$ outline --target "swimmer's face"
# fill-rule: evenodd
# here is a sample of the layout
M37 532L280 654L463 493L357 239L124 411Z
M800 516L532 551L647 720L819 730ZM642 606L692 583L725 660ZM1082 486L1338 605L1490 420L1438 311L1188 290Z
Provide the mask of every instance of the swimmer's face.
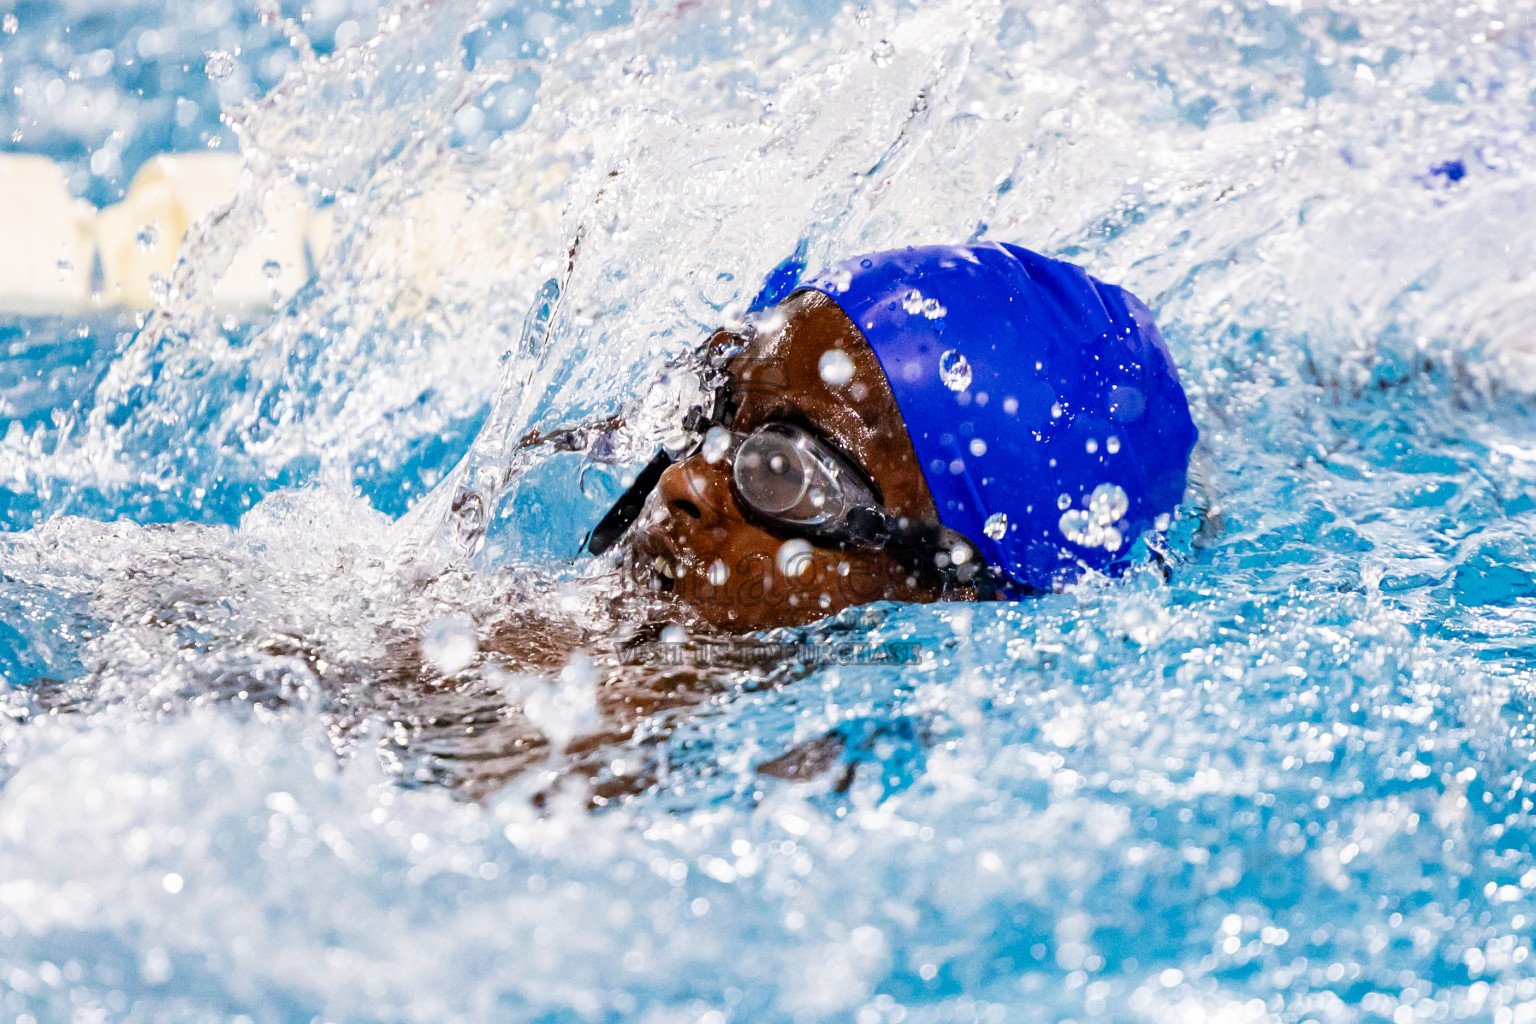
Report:
M708 460L702 451L666 469L629 536L628 571L638 585L687 603L713 625L736 631L805 623L851 606L878 600L931 601L940 597L939 586L884 551L836 548L794 539L744 510L733 489L731 459ZM835 303L817 292L799 292L782 303L768 325L725 364L734 408L730 430L745 435L770 422L784 422L806 429L841 452L873 486L885 507L916 522L938 524L938 515L894 397L875 356L862 334Z

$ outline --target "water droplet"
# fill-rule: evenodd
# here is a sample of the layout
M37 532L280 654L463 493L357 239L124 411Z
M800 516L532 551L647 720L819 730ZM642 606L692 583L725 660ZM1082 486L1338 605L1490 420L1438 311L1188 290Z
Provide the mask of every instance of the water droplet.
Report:
M854 363L843 349L833 348L823 353L818 362L818 369L821 379L826 383L833 386L844 386L851 378L854 372Z
M939 366L941 379L950 390L957 392L965 391L970 385L972 377L971 366L963 355L952 349L944 352L940 357Z
M19 27L19 23L17 17L12 13L7 13L0 24L5 34L12 35L16 34Z
M56 266L60 275L60 280L67 280L73 269L73 262L67 259L61 259L57 261Z
M1097 486L1090 496L1089 509L1094 515L1096 521L1105 525L1122 519L1128 510L1129 503L1127 493L1119 486L1112 483L1104 483Z
M969 444L969 449L971 454L976 457L983 456L987 450L986 442L980 438L973 438Z
M275 260L266 260L263 265L263 271L269 283L275 283L282 270L281 264Z
M421 641L421 654L442 674L446 676L455 674L470 665L478 652L478 644L472 622L461 616L446 616L431 623Z
M157 224L151 223L140 227L135 236L135 241L139 249L146 252L152 251L157 247L159 240L159 230Z
M1128 509L1128 497L1123 489L1110 482L1096 487L1089 497L1087 509L1067 509L1058 521L1059 529L1068 541L1089 548L1101 547L1110 552L1118 551L1124 542L1124 536L1114 524L1124 517Z
M454 128L464 137L472 139L478 135L484 127L486 118L483 110L477 105L471 103L459 109L453 117Z
M984 526L984 534L994 540L1001 540L1005 535L1008 523L1006 513L994 513L986 519Z
M717 559L710 564L707 573L707 580L713 586L718 587L723 586L729 577L729 570L724 562Z
M1120 439L1116 436L1111 435L1106 441L1106 448L1109 454L1114 454L1119 452L1121 445Z
M1071 505L1071 497L1066 493L1062 493L1057 500L1058 509L1068 509Z
M731 432L720 426L713 426L705 435L702 447L702 453L706 461L711 464L717 463L728 454L733 439Z
M937 299L929 298L922 303L922 311L924 316L929 319L937 319L947 315L947 309L939 303Z
M787 578L794 579L803 576L809 572L814 562L812 545L804 539L794 537L779 546L776 557L776 563L779 573Z
M915 315L919 314L923 310L924 299L920 292L916 289L910 289L903 297L902 302L903 308L908 314Z
M830 279L833 285L838 292L845 292L851 287L852 281L852 273L846 268L841 267L832 272Z
M169 281L160 274L152 273L149 277L149 293L153 304L159 307L165 307L170 303L171 291Z
M1086 546L1097 546L1086 544L1086 534L1091 524L1091 517L1086 510L1068 509L1062 513L1058 521L1059 530L1065 536L1068 541Z
M884 67L890 63L896 53L894 45L885 39L881 39L871 50L871 60L878 66Z
M1096 453L1098 449L1098 444L1097 440L1093 438L1088 438L1085 444L1086 451L1090 454Z
M207 77L214 81L222 81L227 79L234 73L236 65L234 55L228 51L215 49L207 52L206 56L205 71Z

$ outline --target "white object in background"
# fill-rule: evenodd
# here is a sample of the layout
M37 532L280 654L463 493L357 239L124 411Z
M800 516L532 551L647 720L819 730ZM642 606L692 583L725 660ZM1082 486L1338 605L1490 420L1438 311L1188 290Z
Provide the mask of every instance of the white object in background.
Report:
M43 156L0 154L0 311L26 314L65 313L84 307L89 300L94 250L92 237L94 209L88 202L71 197L59 167Z
M170 280L178 250L188 228L235 198L241 172L241 158L230 154L196 153L152 158L137 172L123 202L101 210L97 218L97 238L102 260L104 287L98 301L110 305L148 306L154 303L153 277ZM266 225L255 237L240 242L236 257L218 281L213 291L214 303L222 307L266 306L296 290L309 277L305 242L309 213L297 188L279 188L265 195L263 205Z

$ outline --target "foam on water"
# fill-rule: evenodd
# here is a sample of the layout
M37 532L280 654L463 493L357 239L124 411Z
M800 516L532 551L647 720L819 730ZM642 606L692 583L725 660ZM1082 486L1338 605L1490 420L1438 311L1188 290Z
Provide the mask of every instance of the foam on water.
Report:
M440 1L380 12L378 37L300 59L266 97L229 110L247 165L231 209L196 227L154 313L92 349L66 324L33 323L17 393L31 411L0 443L11 531L0 544L0 670L0 1011L41 1020L993 1020L1526 1020L1534 1010L1531 681L1536 464L1529 325L1536 319L1531 5L1235 3L816 7L681 5L616 12L522 56L497 39L498 13ZM994 237L1070 258L1148 300L1185 375L1218 517L1176 521L1173 580L1147 572L1019 604L862 609L778 640L920 645L915 664L722 666L678 691L664 664L615 697L607 577L570 557L631 463L647 457L681 398L665 367L716 325L741 317L769 270L796 253L813 267L866 249ZM309 283L255 323L213 309L210 290L277 183L295 183L334 217L332 242ZM592 814L542 736L586 729L599 711L616 732L575 766L615 802ZM517 445L523 434L621 413L628 426L600 437L602 462ZM587 654L571 658L542 637L584 628ZM788 753L827 770L801 784L780 777ZM70 400L46 416L39 379Z

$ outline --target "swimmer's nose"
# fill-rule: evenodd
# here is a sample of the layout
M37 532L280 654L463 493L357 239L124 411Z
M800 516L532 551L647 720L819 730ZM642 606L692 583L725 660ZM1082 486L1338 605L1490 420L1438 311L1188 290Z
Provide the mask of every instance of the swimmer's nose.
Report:
M733 517L734 506L727 474L721 469L707 462L702 456L697 455L669 467L659 478L656 491L657 498L668 513L681 525L695 525L702 528L714 527L724 519Z

